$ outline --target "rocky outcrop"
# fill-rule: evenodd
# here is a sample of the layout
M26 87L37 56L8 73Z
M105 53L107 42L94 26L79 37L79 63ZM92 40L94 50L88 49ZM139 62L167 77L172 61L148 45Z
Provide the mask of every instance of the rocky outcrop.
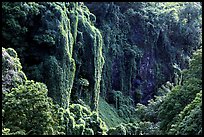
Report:
M102 55L102 37L99 31L95 28L93 24L95 16L89 12L88 8L81 3L57 2L53 3L41 2L37 3L33 2L20 2L12 3L6 2L2 4L3 15L2 19L3 21L3 42L6 46L14 48L18 53L24 67L24 71L29 79L42 82L46 84L49 90L48 95L53 98L53 100L65 108L68 107L70 99L71 91L78 92L73 89L78 89L79 85L77 83L79 78L84 78L88 80L90 84L88 88L90 96L94 103L91 103L92 107L92 110L97 110L97 103L99 98L101 74L104 61Z

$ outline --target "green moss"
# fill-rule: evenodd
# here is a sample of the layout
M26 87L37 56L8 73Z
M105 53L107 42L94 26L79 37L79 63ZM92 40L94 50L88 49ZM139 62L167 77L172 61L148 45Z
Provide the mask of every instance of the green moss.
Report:
M109 133L126 135L151 134L157 133L157 124L147 122L133 123L137 117L144 121L148 119L153 122L156 117L158 102L150 101L150 107L139 106L136 110L141 114L135 117L135 110L133 106L134 100L129 97L134 87L133 82L136 76L140 73L145 73L144 79L150 78L148 75L151 71L153 80L152 81L156 86L164 83L173 74L166 75L171 71L172 66L167 63L178 62L180 67L185 63L182 56L176 61L177 55L173 53L178 49L178 54L183 49L182 55L190 54L192 50L197 48L200 41L197 38L186 40L191 36L190 31L194 34L200 34L199 23L196 19L200 10L199 4L195 4L198 10L189 12L189 7L187 6L173 10L168 8L168 4L148 3L133 3L130 7L129 3L122 4L116 3L95 4L96 8L92 8L95 15L91 13L87 7L83 3L67 2L56 2L52 3L46 2L18 2L14 3L4 2L2 5L2 33L4 46L15 48L2 49L2 68L3 72L2 79L3 93L9 101L5 103L6 107L6 116L14 122L14 127L9 120L3 130L3 134L32 134L36 132L46 134L74 134L78 135L85 134L105 135L107 131L106 123L110 127L117 126L114 128L110 128ZM184 133L192 133L196 126L196 122L199 123L201 109L192 102L196 94L201 88L201 73L202 65L200 56L203 51L199 51L195 56L190 63L190 71L182 72L177 68L174 67L178 73L179 81L174 83L181 85L174 87L166 84L161 86L162 95L165 95L172 90L171 94L168 94L166 101L161 99L164 103L160 111L160 115L164 118L161 125L168 127L175 126L174 133L178 127ZM20 61L17 57L18 52L26 73L28 77L46 83L48 87L48 94L61 108L57 111L52 109L53 106L51 98L47 98L47 89L42 84L29 82L23 72ZM28 114L26 109L37 100L38 101L32 109L39 108L35 114L39 114L38 119L32 114ZM174 116L180 112L185 106L185 109L179 114L180 120L177 126L171 124L175 122ZM71 98L71 90L75 92L77 96L71 101L81 103L69 105ZM142 55L142 52L149 52L151 62L140 62L149 56ZM101 95L110 102L112 101L115 108L99 97L101 91ZM140 101L140 89L136 89L136 100ZM185 13L193 17L194 23L192 23ZM153 6L157 7L159 12L152 12ZM165 33L160 33L158 39L157 36L160 30L164 29ZM28 128L22 131L17 125ZM169 27L165 28L161 27L161 22ZM184 35L178 34L184 30L187 30ZM141 65L147 63L146 68L142 69ZM112 91L114 92L112 97L107 98ZM155 16L162 16L165 18L152 18ZM132 122L129 124L118 124L123 122ZM169 10L160 13L165 7ZM169 111L169 108L174 108L175 112ZM142 91L147 86L144 82ZM169 67L168 73L163 72ZM194 122L191 118L195 118L198 121ZM163 20L164 19L171 19L170 22ZM175 31L175 36L169 34ZM187 87L182 86L182 80ZM28 95L30 101L25 101ZM94 24L101 28L99 31ZM161 10L156 6L161 5ZM180 43L176 38L181 38ZM46 107L46 113L42 109ZM201 133L200 129L195 133ZM193 103L186 107L188 103ZM34 124L29 126L29 122ZM32 127L37 130L31 130ZM181 25L178 20L182 21ZM82 89L84 94L81 95ZM10 94L11 91L15 96ZM178 15L176 11L180 12ZM30 91L23 94L26 91Z
M72 11L71 13L70 11L69 18L70 18L71 32L73 35L74 40L76 43L77 34L78 20L78 12L76 11Z
M83 77L89 81L90 85L86 90L91 92L86 94L86 100L94 100L93 103L88 104L92 109L97 111L100 89L100 85L103 63L104 65L104 60L102 56L102 37L99 30L94 27L92 22L95 22L96 18L93 14L91 14L85 5L78 6L78 3L57 3L4 3L3 6L4 17L3 18L5 21L3 29L4 42L11 45L18 45L15 47L20 54L25 66L25 73L32 79L43 82L47 85L49 90L48 95L53 98L54 102L58 103L61 107L68 108L70 100L70 96L74 80L76 68L75 59L77 63L79 58L73 58L72 55L74 46L80 46L75 43L81 42L84 45L79 48L86 49L89 53L85 52L83 57L80 57L81 61L84 58L88 57L90 61L90 65L86 64L81 67L83 67L82 71L78 70L80 74L85 70L85 75L89 75L89 78ZM82 41L78 41L78 32L83 32ZM90 73L88 68L91 68ZM78 78L76 75L76 82Z
M73 33L70 26L70 19L66 10L65 3L36 3L34 2L30 3L23 2L25 3L9 3L5 2L7 3L3 3L4 21L3 28L3 32L4 42L9 46L14 48L19 53L23 63L25 72L29 78L46 83L48 87L49 91L49 95L58 103L65 108L67 108L69 104L70 96L74 78L75 70L75 63L72 58L72 54L73 46L76 36L76 27ZM77 20L77 15L74 14L73 17ZM50 71L46 74L46 69ZM75 32L75 38L72 36ZM73 11L77 11L74 7ZM56 87L54 83L58 83Z
M91 106L92 111L97 111L100 89L100 83L101 79L102 69L104 62L102 55L102 37L99 31L92 25L90 20L89 17L90 13L86 6L82 5L80 5L76 11L69 11L69 15L71 19L71 27L75 41L74 54L74 58L76 61L76 67L77 67L75 79L76 82L81 78L87 79L89 83L90 87L89 85L86 89L86 92L82 93L82 88L80 84L78 83L74 83L73 96L79 95L77 97L82 98L85 103ZM77 14L77 15L78 16L77 21L75 15ZM89 101L93 99L93 102ZM76 29L76 25L77 27L77 32ZM78 21L78 26L77 24ZM76 40L75 38L76 35ZM78 94L76 93L79 92Z
M100 89L100 84L102 72L103 64L104 64L103 60L102 51L102 37L99 30L98 30L92 26L89 25L91 29L90 28L91 33L93 33L92 35L95 37L93 43L94 41L93 45L94 57L94 87L93 91L94 91L93 95L93 99L94 101L92 105L91 106L92 110L98 111L98 105Z

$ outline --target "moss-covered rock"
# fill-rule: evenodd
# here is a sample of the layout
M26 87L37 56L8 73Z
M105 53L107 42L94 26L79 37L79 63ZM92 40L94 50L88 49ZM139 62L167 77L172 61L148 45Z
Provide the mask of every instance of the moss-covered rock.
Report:
M89 98L84 101L89 100L93 100L93 102L85 102L90 105L92 110L96 110L96 112L98 108L98 104L100 89L100 85L102 70L104 62L102 54L102 37L98 29L95 28L92 23L89 17L91 14L85 5L80 5L78 12L79 16L78 17L78 29L77 42L77 46L74 47L74 57L76 61L76 65L77 69L75 78L76 80L81 78L86 79L90 82L89 83L88 89L90 93L85 93L86 98L87 97ZM75 90L79 89L80 83L75 83L74 86ZM88 94L91 96L87 96L86 94Z
M85 3L92 13L94 13L96 17L96 25L102 33L103 39L103 55L106 62L104 68L102 75L101 91L103 96L110 101L113 99L108 96L113 90L120 91L125 95L131 96L135 103L147 104L149 99L153 98L154 94L160 86L168 81L173 82L175 69L173 67L174 63L178 64L178 67L182 69L188 67L189 63L189 58L192 54L193 50L191 48L197 49L200 45L202 41L200 39L202 35L201 33L202 23L201 11L202 7L199 3L195 4L189 3L142 3L126 3L110 2L102 3L89 2ZM141 90L141 98L134 97L138 90ZM193 22L189 17L187 20L188 14L197 21ZM188 23L181 23L188 21Z
M31 79L45 83L49 89L48 94L56 102L61 106L68 109L71 92L73 85L78 89L79 84L73 82L81 78L84 78L88 80L90 84L88 88L89 92L87 98L90 96L90 100L94 100L93 103L86 102L91 106L92 110L97 110L100 90L100 84L102 69L104 61L102 55L102 37L98 29L94 27L95 16L89 12L88 8L83 3L73 2L55 2L51 3L47 2L18 2L12 3L6 2L2 4L3 18L2 16L3 24L2 26L3 42L6 46L14 48L18 53L24 67L24 71L29 79ZM11 51L12 56L15 56L15 53ZM80 50L85 51L79 55ZM74 94L79 91L75 91ZM77 35L81 33L82 35Z
M201 135L201 130L196 128L195 122L187 118L199 119L201 110L200 106L191 110L196 93L201 90L201 73L202 65L200 56L202 53L201 49L195 54L192 63L190 57L195 49L199 48L201 44L201 30L202 26L201 7L198 3L120 3L116 2L98 3L68 2L2 2L2 45L8 49L2 48L2 69L3 113L2 130L3 134L40 134L105 135L108 129L104 120L110 128L108 134L125 135L160 134L157 121L161 120L159 124L164 133L169 131L173 134L197 133ZM99 105L99 94L105 99L100 107ZM36 112L39 118L38 120L32 113L36 108L41 111ZM181 71L181 69L188 67L190 63L190 71ZM153 100L154 94L162 96ZM140 104L135 108L136 103L149 104L146 106ZM28 81L27 77L34 80L39 82ZM51 97L56 104L54 105L49 97ZM172 106L172 100L177 104ZM159 119L158 114L164 119ZM47 87L43 84L38 82L46 83ZM183 88L182 84L188 86ZM177 128L181 133L176 132ZM169 108L174 108L172 112ZM164 99L167 94L166 102ZM111 108L111 111L105 110ZM105 100L110 104L106 104ZM189 106L185 107L190 102ZM25 113L20 111L25 110ZM164 101L162 105L159 104ZM16 117L19 119L12 119Z

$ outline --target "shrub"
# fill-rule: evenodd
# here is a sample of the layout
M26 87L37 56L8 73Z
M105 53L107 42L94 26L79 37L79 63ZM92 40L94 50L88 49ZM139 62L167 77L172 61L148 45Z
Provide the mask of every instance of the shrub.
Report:
M107 126L106 126L105 122L102 121L100 117L99 117L97 112L93 111L94 112L91 112L89 107L88 109L85 105L85 103L83 107L81 104L72 104L71 103L70 108L69 126L67 127L69 131L67 133L71 135L93 135L91 134L98 135L105 135L107 130Z

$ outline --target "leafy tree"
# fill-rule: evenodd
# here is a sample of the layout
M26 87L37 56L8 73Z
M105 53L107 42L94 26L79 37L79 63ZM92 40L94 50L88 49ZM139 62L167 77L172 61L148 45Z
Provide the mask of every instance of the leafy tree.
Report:
M179 113L195 98L197 93L201 90L202 90L202 51L203 50L199 49L193 54L190 64L189 69L183 71L184 75L183 85L176 85L169 94L168 93L163 103L160 105L159 110L159 115L158 115L161 122L160 125L161 130L165 133L165 134L169 132L171 126L178 118Z
M164 134L179 134L177 135L186 134L201 134L202 128L198 125L201 120L201 97L203 93L199 92L202 88L202 50L198 49L193 55L192 60L191 58L189 69L183 70L182 73L184 75L182 84L174 87L169 81L164 85L162 85L154 99L150 100L147 106L141 104L137 104L136 109L136 113L140 120L145 121L154 122L154 124L158 125Z
M189 104L179 113L177 121L173 124L172 123L171 128L168 134L183 135L201 135L202 133L202 92L201 90L198 94L197 92L195 99Z
M5 98L2 101L4 111L4 115L3 119L4 127L9 128L11 133L16 132L22 133L21 131L25 131L23 133L28 134L39 134L37 135L44 134L57 134L57 128L56 130L57 124L56 122L53 118L54 113L53 112L53 106L52 99L48 97L47 96L47 88L44 84L36 82L32 81L26 81L25 85L20 85L16 88L13 88L10 93L5 92L3 93Z

